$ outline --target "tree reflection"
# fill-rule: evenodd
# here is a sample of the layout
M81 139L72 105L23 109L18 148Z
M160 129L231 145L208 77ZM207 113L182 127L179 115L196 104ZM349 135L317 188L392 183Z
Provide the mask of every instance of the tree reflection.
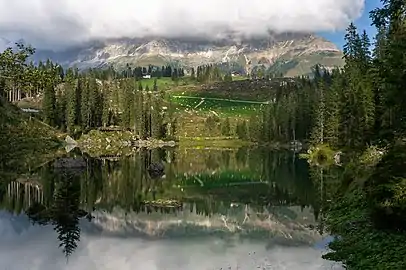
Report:
M42 169L42 174L46 180L52 177L54 183L52 192L48 192L49 197L43 202L34 202L25 212L33 224L44 225L52 224L58 236L59 246L67 258L75 251L80 240L80 234L79 219L85 217L90 218L91 214L80 208L81 184L81 177L84 172L65 168L55 171L50 165Z
M86 162L84 167L81 161L70 161L74 168L58 166L67 162L59 162L57 166L50 164L42 168L28 180L9 184L0 189L1 203L4 208L17 213L23 209L33 223L40 225L53 225L62 249L66 257L70 256L77 247L81 233L79 222L83 218L92 219L92 213L94 209L113 212L115 208L121 209L126 213L158 213L162 215L177 215L184 212L210 217L217 215L235 215L242 219L237 222L249 220L252 213L260 218L262 212L265 220L271 215L284 219L293 220L308 207L312 208L316 219L323 216L326 201L330 198L329 187L338 176L325 168L309 168L306 160L299 160L295 153L287 151L271 151L259 148L255 149L243 148L236 150L197 150L189 151L159 149L138 151L131 156L119 159L79 157ZM242 208L247 206L251 209L249 213ZM299 206L299 212L290 208ZM188 166L192 161L194 166ZM70 159L80 158L75 156Z
M58 235L58 239L65 255L67 258L77 247L77 243L80 239L79 218L87 214L79 209L80 187L80 182L74 176L65 174L63 175L58 183L54 197L54 202L51 207L52 224L54 225L54 229Z

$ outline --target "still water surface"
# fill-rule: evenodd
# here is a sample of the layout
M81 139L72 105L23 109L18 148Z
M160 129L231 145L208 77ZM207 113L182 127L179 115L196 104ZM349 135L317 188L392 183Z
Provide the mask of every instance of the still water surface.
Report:
M1 204L0 219L0 269L32 269L121 269L157 270L202 269L286 269L293 270L342 269L320 258L329 237L323 230L323 207L326 197L318 177L314 177L306 162L291 152L274 152L264 149L208 149L180 148L172 150L141 151L132 156L93 158L76 152L45 165L9 184L1 186L0 193Z

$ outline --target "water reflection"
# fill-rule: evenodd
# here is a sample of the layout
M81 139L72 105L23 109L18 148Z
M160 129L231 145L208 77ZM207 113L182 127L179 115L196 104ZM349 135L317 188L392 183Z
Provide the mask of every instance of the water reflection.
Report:
M300 160L291 152L271 152L264 149L252 149L242 148L237 150L186 149L141 151L130 157L121 158L111 157L93 158L75 153L47 164L35 171L1 187L0 196L2 208L16 215L26 215L33 224L52 227L56 233L59 245L66 257L70 256L77 247L82 234L91 237L101 233L116 237L151 239L189 239L199 239L204 242L213 237L233 246L245 241L266 241L265 250L284 247L309 248L322 239L322 231L317 220L323 211L323 203L328 200L328 193L323 184L327 177L334 177L318 169L309 171L306 161Z

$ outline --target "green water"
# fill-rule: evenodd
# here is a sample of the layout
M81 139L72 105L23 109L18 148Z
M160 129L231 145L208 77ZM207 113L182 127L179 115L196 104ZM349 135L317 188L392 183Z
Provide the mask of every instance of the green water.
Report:
M327 235L323 229L323 209L329 197L323 182L328 178L320 171L309 168L307 162L298 158L297 154L287 151L277 152L259 148L254 149L246 148L227 150L182 148L141 151L130 157L108 157L92 158L75 150L61 159L52 161L10 183L2 183L0 191L0 234L5 241L0 246L0 259L11 269L222 269L257 269L331 269L331 263L321 259ZM23 254L27 260L10 260L15 252ZM38 261L41 268L32 267L32 260Z

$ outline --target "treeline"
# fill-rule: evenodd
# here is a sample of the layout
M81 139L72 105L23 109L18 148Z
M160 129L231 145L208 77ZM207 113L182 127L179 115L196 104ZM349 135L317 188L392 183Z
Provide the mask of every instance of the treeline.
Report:
M152 90L143 87L142 84L134 79L107 81L100 81L90 74L82 75L75 79L73 75L68 72L63 84L58 87L50 88L45 89L43 97L43 109L44 121L49 124L72 133L87 131L100 127L119 126L124 129L131 130L141 138L166 138L174 128L175 122L171 105L164 100L165 95L163 91L158 91L156 84Z
M232 81L231 72L223 69L220 64L214 64L202 65L195 67L193 67L185 73L184 67L174 67L169 65L160 67L150 65L147 67L136 67L132 68L128 63L125 68L121 70L117 70L111 66L106 69L95 69L97 70L90 69L87 71L94 73L98 79L105 80L116 78L134 78L138 80L142 79L145 75L149 75L153 78L172 78L173 82L188 75L191 79L201 83L206 83L220 81Z
M110 67L107 71L113 73L115 78L134 78L139 79L146 75L149 75L154 78L169 77L175 80L181 77L185 77L184 69L180 67L176 68L169 65L163 66L161 67L149 65L148 67L136 67L132 68L128 63L123 71L116 72L114 68ZM106 79L113 74L109 74L104 78L100 79Z
M31 63L27 63L27 59L36 51L32 48L18 45L18 50L14 51L10 48L0 54L0 93L4 98L11 92L24 92L17 95L36 96L42 94L42 114L44 122L52 126L71 133L84 132L98 127L117 126L134 131L140 138L166 138L175 128L175 122L171 105L164 100L164 92L158 90L156 79L152 89L143 86L142 81L138 81L134 78L110 80L100 80L95 69L80 73L75 69L70 68L65 71L58 65L49 61L36 67Z
M191 78L196 80L197 82L204 83L222 81L232 81L231 73L227 72L226 73L221 70L220 65L211 64L209 65L198 66L196 70L193 67L191 70Z
M406 269L405 255L406 251L405 241L406 221L406 145L405 141L406 129L406 91L406 19L405 15L406 5L405 1L393 0L382 0L382 7L375 9L370 15L373 24L377 30L374 49L370 53L368 37L365 33L359 34L353 24L347 29L344 53L346 64L342 71L333 73L330 79L320 81L317 89L317 104L314 110L313 124L309 138L316 143L326 143L346 147L350 150L363 150L372 143L382 149L370 147L360 155L356 154L345 168L341 185L336 198L329 207L326 222L331 234L338 236L329 245L331 252L322 257L343 262L346 269Z
M140 66L132 67L128 62L124 68L118 69L111 66L104 68L89 68L81 72L80 73L92 73L97 79L104 80L108 80L126 78L134 78L139 80L148 75L153 78L158 78L167 77L175 79L176 78L184 77L185 75L184 69L181 67L174 67L170 65L158 66L149 65L147 66ZM68 70L72 69L75 74L79 74L79 71L77 68L70 68L64 69L60 66L58 66L58 72L63 79ZM45 62L40 61L37 65L38 69L45 69L49 68L52 63L49 59ZM32 62L29 64L33 66Z
M128 63L124 69L116 69L112 66L105 69L89 69L85 72L90 72L94 74L97 79L106 80L125 78L133 78L140 80L148 75L152 78L171 78L174 82L186 76L190 76L190 79L200 83L205 83L221 81L232 81L231 71L222 68L221 64L216 64L200 65L196 67L193 67L185 72L184 67L175 67L168 65L160 67L151 65L147 67L131 67Z

